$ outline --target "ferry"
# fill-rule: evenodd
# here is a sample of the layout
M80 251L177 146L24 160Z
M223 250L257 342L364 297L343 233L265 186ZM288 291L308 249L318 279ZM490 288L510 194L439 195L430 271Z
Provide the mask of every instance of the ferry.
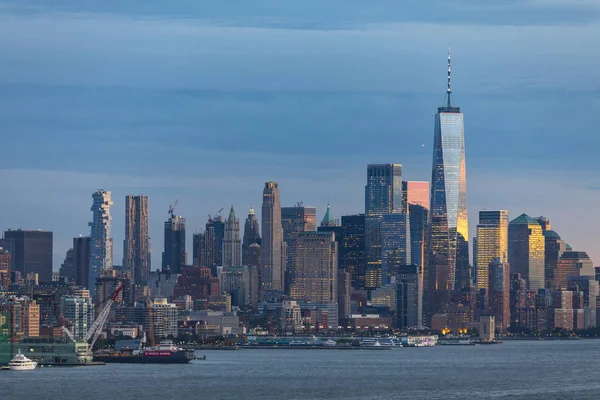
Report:
M183 349L175 347L171 342L161 342L159 345L152 348L148 348L140 351L135 351L105 354L98 354L94 355L94 361L109 363L181 363L189 363L194 357L193 351L184 351Z
M448 336L439 339L438 342L439 345L473 345L477 344L469 337L455 336Z
M34 370L37 366L37 362L33 361L22 354L20 348L17 354L9 363L9 369L13 371Z

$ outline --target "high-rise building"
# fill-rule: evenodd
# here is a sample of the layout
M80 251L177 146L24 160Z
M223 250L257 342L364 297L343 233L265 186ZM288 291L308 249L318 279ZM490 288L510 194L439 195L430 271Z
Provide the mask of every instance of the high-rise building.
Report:
M381 221L382 253L382 284L386 285L392 282L398 268L402 265L406 265L411 264L411 248L410 225L410 219L409 214L399 213L394 213L390 214L384 214Z
M483 289L488 290L490 280L489 275L489 266L491 261L498 258L503 262L508 261L508 211L504 210L493 211L483 210L479 212L479 223L477 226L477 251L475 254L477 261L477 268L476 277L477 289ZM498 317L495 320L497 324L500 322Z
M335 227L340 226L339 219L334 219L332 215L331 214L331 208L329 203L328 202L326 212L320 224L320 227Z
M21 276L25 277L30 274L38 274L39 280L43 282L52 282L53 232L37 230L18 230L9 230L4 233L4 245L11 255L11 270L20 272Z
M403 265L398 268L396 272L396 283L395 287L396 291L396 326L400 328L406 328L418 326L422 326L423 306L423 276L420 266L413 264L408 265Z
M71 322L72 326L71 331L77 341L83 341L86 335L88 330L92 325L94 321L94 308L91 297L62 296L60 300L60 311L61 315Z
M259 224L254 210L251 206L245 223L243 240L242 245L242 265L250 265L248 262L248 256L247 252L250 245L256 243L260 245L261 244L261 240L259 228Z
M523 214L509 222L508 233L508 259L512 274L518 273L526 280L528 290L534 290L543 289L545 286L544 278L545 272L545 239L543 234L541 225L535 220L525 214ZM478 249L482 245L478 244Z
M26 300L21 302L21 327L23 331L23 335L26 337L36 337L40 336L39 332L40 324L40 307L35 300Z
M123 268L131 270L134 279L134 283L138 285L146 286L148 281L148 275L151 269L151 255L149 231L149 203L148 196L144 195L135 196L133 195L127 195L125 199L125 234L123 256Z
M162 254L162 268L163 272L170 271L177 274L182 273L183 268L186 264L187 260L187 254L185 250L186 240L186 221L184 217L174 215L172 212L169 219L164 223L164 251Z
M110 212L110 208L113 204L111 197L111 192L102 189L92 194L93 202L91 209L93 216L92 221L88 224L91 228L90 240L89 267L88 282L85 284L92 293L95 288L96 278L106 271L112 269L113 263L113 241L111 235L111 224L112 218Z
M429 182L407 181L402 181L402 190L404 213L410 216L411 257L411 263L419 266L424 273L427 256L427 234L429 214Z
M283 291L285 283L284 281L285 259L285 245L283 239L283 231L282 227L280 195L278 184L271 181L266 183L263 192L262 215L262 266L261 276L263 289L269 291Z
M231 206L229 216L225 223L224 230L223 247L222 251L223 255L223 267L238 267L242 265L241 256L241 245L240 232L239 219L236 218L233 206Z
M357 290L361 290L365 289L365 214L352 215L342 216L342 236L339 249L339 256L341 260L339 264L341 268L351 274L352 287Z
M554 278L557 268L559 260L564 252L567 251L567 244L554 230L547 229L543 232L545 241L545 284L546 288L556 289L558 288L555 284Z
M488 293L489 311L495 318L496 329L501 333L506 333L510 325L510 267L501 257L496 257L488 263L487 269L489 282L486 289Z
M289 293L291 281L291 276L293 276L295 263L294 259L295 255L295 244L298 234L302 232L312 231L316 231L316 207L307 207L300 203L293 207L281 207L281 217L283 233L283 239L286 247L285 252L286 256L285 271L285 292Z
M65 259L62 264L59 271L59 276L67 282L74 282L76 277L74 257L74 252L73 248L68 249L66 254Z
M77 286L88 287L89 283L90 261L90 251L91 237L79 237L73 238L73 258L75 274L75 283Z
M210 267L213 275L217 276L217 266L222 266L223 254L223 242L225 231L225 225L222 220L221 216L210 217L206 225L205 232L202 234L197 235L196 233L194 243L200 247L193 249L197 257L195 262L200 266Z
M577 277L584 276L595 277L595 273L594 264L586 252L574 251L565 251L558 261L556 270L554 276L554 288L558 290L567 290L568 286L569 277Z
M398 164L368 164L367 169L367 183L365 187L365 254L366 260L365 287L370 289L380 287L382 283L382 249L381 222L384 215L391 213L402 213L402 166Z
M294 273L291 277L290 294L293 299L315 303L337 303L337 281L338 277L337 264L337 245L335 241L335 234L331 232L300 232L296 240L296 252Z
M430 205L430 239L428 285L431 291L444 292L468 288L471 282L469 261L466 174L464 130L464 117L458 106L452 105L452 95L450 83L450 52L448 52L448 84L446 97L447 101L446 105L439 107L435 119L433 160Z
M262 258L261 255L261 246L257 243L253 243L248 246L247 253L248 281L246 284L246 289L247 297L249 302L248 305L252 307L257 307L261 297L261 269L260 267Z
M7 289L11 282L10 280L11 262L11 256L8 250L6 250L0 247L0 289L3 290Z

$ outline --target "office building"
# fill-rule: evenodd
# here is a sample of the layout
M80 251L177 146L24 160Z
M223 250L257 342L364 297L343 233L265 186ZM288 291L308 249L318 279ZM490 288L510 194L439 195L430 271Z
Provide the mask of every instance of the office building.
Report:
M147 286L148 279L148 275L151 269L151 253L149 231L149 201L148 196L144 195L135 196L133 195L127 195L125 199L125 235L123 255L123 267L131 271L136 285Z
M302 232L312 231L316 231L316 208L304 206L301 202L293 207L281 207L281 217L283 233L283 240L285 244L286 263L285 264L285 292L289 293L291 276L293 275L296 239L298 234Z
M342 216L342 236L339 249L339 256L341 260L339 264L341 268L351 274L352 287L357 290L361 290L365 289L365 214L352 215Z
M430 187L429 182L423 181L402 181L402 186L403 212L409 212L408 205L417 205L422 207L428 210L430 209Z
M518 273L526 280L528 289L533 290L543 289L545 286L544 278L545 272L545 239L543 234L541 225L526 214L522 214L509 223L508 232L508 259L511 270L511 274ZM478 244L478 248L482 245Z
M447 103L438 109L435 119L433 157L430 204L430 237L428 287L432 292L440 292L441 296L436 303L447 299L449 291L465 289L470 287L471 277L469 260L466 173L464 129L464 117L459 107L452 104L452 95L450 83L450 53L448 53L448 84L446 97Z
M365 187L365 256L366 260L365 287L369 289L380 287L382 283L382 249L381 222L384 215L392 213L402 213L402 166L398 164L368 164L367 169L367 183Z
M326 212L322 220L321 219L320 227L338 227L340 226L339 219L336 219L332 216L330 204L328 203L327 205Z
M4 290L7 289L11 282L10 278L11 266L11 256L9 252L1 247L0 248L0 290Z
M337 303L337 281L338 277L337 264L337 245L335 241L335 234L331 232L300 232L296 240L296 252L294 273L291 278L290 293L291 297L296 300L314 303Z
M382 278L384 286L391 283L399 266L411 264L411 248L410 225L410 219L409 214L392 213L394 214L384 214L381 221L382 263Z
M74 252L73 248L68 249L66 254L65 259L61 265L59 272L59 277L65 280L65 282L74 282L76 274L75 269Z
M558 262L561 257L567 250L567 245L565 241L561 239L558 233L552 230L547 229L543 232L545 243L545 285L547 288L558 289L558 287L555 283L554 277L558 266Z
M419 326L423 326L423 297L424 293L423 274L421 269L417 264L401 265L397 270L395 275L396 283L396 324L398 328L403 328Z
M53 232L37 230L20 230L9 230L4 233L4 243L5 249L11 254L11 271L18 271L23 278L30 274L38 274L39 280L43 282L52 282L53 240Z
M423 272L427 257L427 236L429 213L429 194L430 190L429 186L429 182L407 181L402 181L402 190L404 213L410 216L411 259L411 263L419 266Z
M262 215L262 261L261 270L262 288L266 291L283 291L285 286L285 279L284 275L286 258L285 253L285 245L283 239L283 233L281 215L280 191L277 183L271 181L265 183L263 192Z
M217 276L217 266L222 266L222 259L223 251L222 247L225 231L225 225L219 215L214 218L210 217L206 225L204 233L194 235L194 246L199 246L194 248L195 259L195 263L200 266L210 267L213 275Z
M96 278L106 271L112 269L113 263L113 240L111 236L111 224L112 218L110 212L110 208L113 204L111 197L111 192L103 190L99 190L92 195L93 201L91 209L93 216L92 220L89 224L91 229L90 238L90 249L88 281L86 285L90 291L94 291Z
M258 220L254 210L251 206L244 226L244 233L242 245L242 265L249 265L248 260L248 249L253 243L261 244L261 240Z
M86 335L88 330L94 322L94 308L91 297L62 296L60 300L60 312L62 316L68 320L71 324L70 328L71 332L77 341L83 341Z
M169 271L176 274L180 274L187 262L186 243L186 221L184 217L174 215L172 212L169 219L164 224L164 250L162 254L162 269L164 272Z
M477 226L477 252L474 254L477 260L476 283L479 290L484 289L487 291L490 280L489 275L489 266L491 261L498 258L503 262L508 261L508 211L504 210L492 211L484 210L479 212L479 223ZM499 323L498 318L496 318L496 323Z
M587 276L595 279L595 269L592 261L586 252L572 251L565 251L561 256L557 264L557 268L554 275L554 288L558 290L567 290L568 286L569 278L574 277L580 277Z
M88 287L89 283L90 259L90 251L91 237L77 237L73 239L73 258L75 274L75 278L74 281L77 286Z
M239 220L236 218L233 206L231 206L230 212L228 218L225 222L224 227L224 233L222 249L223 265L225 267L238 267L242 265L241 254L241 244Z
M506 333L510 326L510 265L504 261L501 257L496 257L488 263L487 269L489 282L486 289L487 293L488 307L489 313L494 316L496 328L500 333Z
M35 300L24 300L20 301L21 305L21 327L23 332L23 336L28 337L36 337L40 336L40 307Z

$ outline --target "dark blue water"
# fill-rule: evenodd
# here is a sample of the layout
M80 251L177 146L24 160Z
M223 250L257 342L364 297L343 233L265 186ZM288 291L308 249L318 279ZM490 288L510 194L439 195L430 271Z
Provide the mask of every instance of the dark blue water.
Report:
M44 368L28 372L0 372L0 400L58 399L62 400L79 399L263 399L465 399L498 398L523 399L596 399L600 393L600 340L546 341L506 342L500 345L476 346L440 346L432 348L404 348L385 351L277 350L206 351L207 361L195 361L188 365L125 365L113 364L95 367L57 368Z

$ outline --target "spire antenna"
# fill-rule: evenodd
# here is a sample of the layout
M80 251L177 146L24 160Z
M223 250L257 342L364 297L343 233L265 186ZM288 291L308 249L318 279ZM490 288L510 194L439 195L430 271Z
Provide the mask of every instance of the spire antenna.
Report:
M451 55L450 46L448 49L448 62L447 91L447 107L451 108Z

